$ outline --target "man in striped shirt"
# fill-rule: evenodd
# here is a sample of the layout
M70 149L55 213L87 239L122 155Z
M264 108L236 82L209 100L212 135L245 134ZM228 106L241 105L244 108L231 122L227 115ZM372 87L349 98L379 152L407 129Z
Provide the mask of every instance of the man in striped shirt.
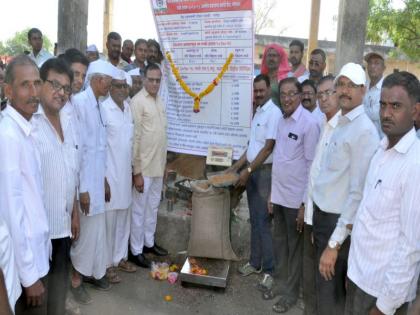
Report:
M74 131L77 126L74 116L62 115L61 110L66 103L72 91L71 86L73 78L73 73L65 61L61 59L53 58L46 61L40 69L40 76L43 82L40 95L41 105L33 119L33 136L40 155L44 205L47 211L52 249L50 268L48 279L49 283L48 314L64 314L64 309L69 277L69 271L71 238L77 240L79 232L79 213L76 192L79 171L78 154L79 140Z
M383 82L380 100L380 117L382 130L386 136L383 138L377 151L372 159L365 182L363 197L357 212L351 239L348 274L349 281L345 315L375 315L406 314L408 301L413 300L416 292L420 258L420 158L420 142L416 136L414 125L415 116L420 109L420 84L414 75L407 72L400 72L389 75Z

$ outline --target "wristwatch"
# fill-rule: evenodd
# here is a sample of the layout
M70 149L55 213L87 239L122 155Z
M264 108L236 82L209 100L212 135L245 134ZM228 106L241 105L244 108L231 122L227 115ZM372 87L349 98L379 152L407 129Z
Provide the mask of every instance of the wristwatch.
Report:
M252 168L251 167L247 167L247 170L250 175L252 171Z
M341 246L339 243L339 242L331 240L328 241L328 246L330 249L334 249L339 250Z

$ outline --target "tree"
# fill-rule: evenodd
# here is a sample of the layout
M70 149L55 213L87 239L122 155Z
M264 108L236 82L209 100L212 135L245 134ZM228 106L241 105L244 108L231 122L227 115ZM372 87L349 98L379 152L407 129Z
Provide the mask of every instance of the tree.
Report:
M389 40L393 42L397 49L404 53L408 58L414 61L420 60L420 1L416 0L400 0L403 4L402 8L396 8L392 6L392 0L370 0L369 5L369 15L367 27L367 39L374 43L383 43Z
M13 56L24 53L24 51L31 51L31 48L28 42L27 35L30 28L28 28L14 34L15 35L4 43L0 41L0 55L6 55ZM43 34L43 48L49 51L52 47L51 41Z
M274 23L273 19L269 17L271 12L275 7L277 2L274 0L261 0L259 1L258 1L256 6L257 6L255 13L255 33L258 34L265 28L269 28L273 27Z

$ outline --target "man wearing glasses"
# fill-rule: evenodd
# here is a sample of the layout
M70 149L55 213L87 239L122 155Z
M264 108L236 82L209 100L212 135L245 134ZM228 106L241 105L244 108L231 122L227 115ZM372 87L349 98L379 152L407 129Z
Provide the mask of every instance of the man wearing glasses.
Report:
M320 269L316 274L316 289L318 314L340 314L344 312L345 296L345 282L349 244L348 234L350 234L356 211L362 198L363 187L369 163L379 144L379 135L374 125L364 111L363 101L366 79L364 70L359 64L349 63L344 65L335 81L335 86L339 105L341 109L337 125L333 132L330 140L325 148L325 153L320 162L318 175L311 179L312 190L311 194L313 209L313 231L316 259Z
M276 141L273 153L273 161L271 187L271 202L273 206L272 210L274 217L273 245L277 263L276 287L264 293L263 298L271 299L280 294L277 302L273 307L274 312L285 313L297 302L301 280L302 270L303 230L305 204L306 200L308 174L315 152L315 148L318 141L320 129L317 122L311 113L301 105L302 86L295 77L283 79L279 84L280 99L284 113L278 122ZM280 283L284 284L284 288L279 287Z
M61 59L53 58L47 60L40 69L40 76L43 81L40 96L40 106L33 118L33 136L40 155L42 181L43 179L44 204L47 211L52 249L50 268L48 279L48 314L65 314L64 309L69 278L70 248L72 239L77 241L79 234L79 211L76 194L79 174L78 152L80 141L75 131L78 125L75 116L62 115L61 111L72 92L71 86L73 79L73 73L65 61Z
M166 115L163 102L158 94L162 76L160 66L154 63L149 63L145 70L144 88L132 98L130 105L134 121L134 132L133 155L132 160L134 180L132 215L130 237L131 260L139 266L148 269L152 263L143 255L149 252L159 256L166 256L169 252L156 244L154 237L157 221L157 215L163 184L163 177L166 163L167 143L166 129L167 125Z
M304 227L303 262L303 297L305 306L304 313L308 315L313 314L317 314L316 308L315 281L315 271L317 267L315 263L315 250L312 238L312 223L313 209L312 190L313 183L320 171L320 164L327 151L326 149L331 138L332 134L338 123L338 118L340 114L336 92L334 88L334 77L330 75L322 77L318 84L317 98L321 112L325 114L326 119L323 123L320 139L316 148L315 156L311 166L308 185L308 200L306 204L304 219L305 224Z

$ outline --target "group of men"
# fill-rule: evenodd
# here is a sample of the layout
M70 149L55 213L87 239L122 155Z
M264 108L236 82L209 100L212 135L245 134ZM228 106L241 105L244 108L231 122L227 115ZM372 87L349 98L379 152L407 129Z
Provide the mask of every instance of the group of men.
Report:
M297 303L302 290L305 314L327 315L336 314L357 315L406 314L409 302L415 299L420 267L420 139L420 82L412 73L396 72L384 78L385 60L380 53L370 53L365 56L368 80L362 65L347 62L335 76L325 75L326 53L320 49L313 50L309 57L309 72L302 63L304 45L295 39L289 46L291 69L287 67L287 54L283 48L275 44L267 46L263 56L261 72L254 80L254 114L248 146L245 152L229 171L240 172L238 186L246 186L251 226L250 259L237 270L244 276L263 273L257 287L261 290L263 299L270 300L277 298L272 311L284 314Z
M89 61L86 55L72 47L57 57L53 57L42 48L42 33L37 29L30 29L28 39L34 50L28 55L17 55L5 69L4 92L7 103L0 116L0 273L0 314L66 314L65 303L69 286L76 301L88 305L92 300L83 283L89 283L99 290L109 290L112 284L122 281L117 271L136 272L136 266L149 268L151 263L144 253L165 256L169 253L156 244L154 238L166 160L166 113L159 94L162 73L157 53L153 50L149 55L147 41L138 39L135 48L139 52L130 69L122 69L129 64L121 60L121 36L113 31L107 36L108 60ZM132 89L137 76L141 81Z

